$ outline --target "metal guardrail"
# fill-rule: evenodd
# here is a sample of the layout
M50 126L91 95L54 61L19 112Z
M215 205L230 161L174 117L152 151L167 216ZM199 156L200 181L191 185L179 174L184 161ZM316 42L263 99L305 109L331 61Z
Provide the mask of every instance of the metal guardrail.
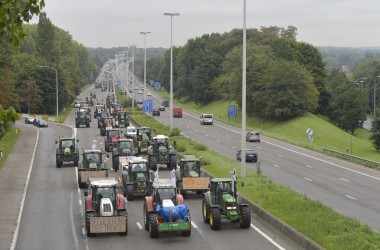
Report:
M326 152L333 155L339 158L352 161L363 165L368 166L380 167L380 163L375 161L370 160L352 155L344 153L339 152L331 149L325 148L323 148L323 152Z

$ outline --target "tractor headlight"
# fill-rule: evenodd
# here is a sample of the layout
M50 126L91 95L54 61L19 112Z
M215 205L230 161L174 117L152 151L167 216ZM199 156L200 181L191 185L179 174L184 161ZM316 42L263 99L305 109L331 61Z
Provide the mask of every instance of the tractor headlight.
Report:
M236 206L229 206L228 205L227 210L236 210Z

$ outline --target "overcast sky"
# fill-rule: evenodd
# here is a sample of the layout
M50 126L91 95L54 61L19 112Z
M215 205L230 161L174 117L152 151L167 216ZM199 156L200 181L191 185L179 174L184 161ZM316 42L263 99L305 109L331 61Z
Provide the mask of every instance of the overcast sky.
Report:
M108 48L135 44L139 47L144 47L144 36L139 33L145 31L153 32L147 36L147 47L170 47L170 17L162 15L166 12L179 12L181 16L173 18L173 45L184 45L188 39L215 32L222 33L227 32L235 28L243 28L243 0L45 0L46 5L44 10L53 24L69 32L75 40L87 47L101 47ZM341 46L349 47L380 46L380 1L376 0L247 0L247 28L259 28L263 26L273 26L286 27L293 24L298 30L297 40L304 41L316 46Z

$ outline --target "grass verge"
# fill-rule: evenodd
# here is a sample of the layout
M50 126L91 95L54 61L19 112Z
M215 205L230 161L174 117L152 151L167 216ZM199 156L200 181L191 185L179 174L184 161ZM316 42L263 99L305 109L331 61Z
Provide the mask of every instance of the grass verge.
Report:
M380 234L375 232L370 227L361 224L356 220L342 215L319 202L312 200L268 179L264 176L256 174L253 170L247 169L247 177L238 179L245 182L245 186L238 189L244 196L258 204L270 212L327 249L347 250L350 249L380 249ZM240 164L215 152L200 144L188 138L181 136L174 136L169 139L173 142L175 139L177 146L177 150L182 154L192 154L201 157L202 167L216 177L224 177L229 176L229 171L235 168L240 175ZM143 114L142 112L135 112L130 116L142 125L151 127L155 134L169 134L169 127L162 124L151 117Z
M71 112L74 107L74 104L70 104L69 106L65 107L65 109L63 111L59 112L58 122L61 123L63 123L67 117L70 112Z
M2 156L0 159L0 171L6 162L8 156L12 150L18 139L18 138L22 132L20 129L16 128L14 128L1 139L0 140L0 149L2 152Z

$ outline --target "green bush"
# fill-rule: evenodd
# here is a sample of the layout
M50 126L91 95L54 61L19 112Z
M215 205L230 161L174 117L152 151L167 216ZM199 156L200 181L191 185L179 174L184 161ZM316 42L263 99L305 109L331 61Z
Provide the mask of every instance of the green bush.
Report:
M177 128L173 128L171 132L170 131L170 136L179 136L181 134L181 130Z
M196 149L198 151L206 151L207 149L208 148L204 145L200 144L195 144L194 149Z

